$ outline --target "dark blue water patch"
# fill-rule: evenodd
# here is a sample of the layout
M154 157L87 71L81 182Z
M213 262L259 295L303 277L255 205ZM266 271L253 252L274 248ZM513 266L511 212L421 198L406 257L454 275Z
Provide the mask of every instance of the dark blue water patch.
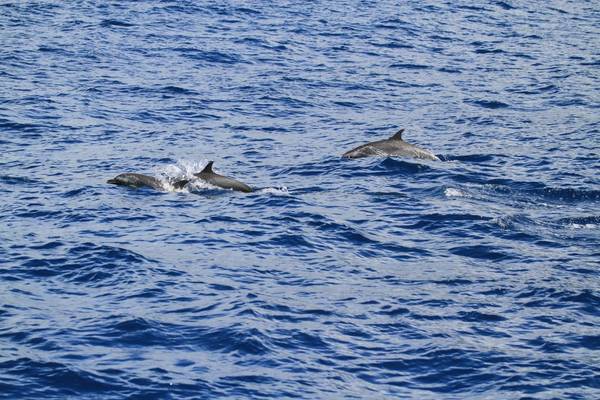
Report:
M31 249L40 250L53 249L64 246L64 243L60 241L48 241L50 242L42 243L44 244L30 246Z
M561 296L561 300L567 302L573 302L579 304L580 310L590 314L591 315L598 315L598 312L600 312L600 296L594 293L590 290L584 290L578 293L566 294Z
M35 133L40 133L50 127L42 124L27 123L17 122L11 121L0 117L0 129L7 131L12 131L16 133L27 134L22 137L35 138L40 136Z
M438 83L422 84L414 82L409 82L403 81L396 79L390 78L386 78L382 81L384 82L388 85L393 87L406 88L432 88L440 85L436 84Z
M480 12L489 11L489 9L485 8L485 7L469 5L460 5L456 8L464 10Z
M474 51L477 54L500 54L505 53L503 50L494 48L479 48Z
M113 19L105 19L100 22L100 26L103 27L108 28L115 27L119 28L126 27L131 27L136 26L133 24L125 21Z
M550 354L553 353L561 353L567 350L561 345L557 343L547 339L541 337L537 337L537 338L529 340L526 343L528 348L536 348Z
M394 359L382 361L375 364L370 363L368 367L379 368L398 373L402 371L410 372L414 377L409 385L419 388L419 383L428 383L429 389L435 392L445 393L454 392L462 386L467 384L463 378L470 375L471 370L484 371L494 365L501 365L509 359L499 353L489 352L481 353L455 348L457 349L433 349L417 355L409 355L399 359ZM488 376L487 379L475 379L476 383L480 384L501 379L501 377ZM436 368L432 368L435 363Z
M309 107L313 105L309 102L287 96L281 96L266 95L258 98L261 100L266 100L270 102L273 102L287 105L288 106L300 108L305 107Z
M576 291L557 290L553 288L539 287L535 287L530 289L523 290L515 294L515 298L526 307L565 308L575 308L585 313L593 315L600 310L600 298L590 290Z
M207 62L210 63L229 65L237 64L243 62L242 58L235 54L231 54L218 51L202 50L194 48L184 48L178 48L172 49L185 57L194 60Z
M516 52L512 52L508 54L510 54L511 58L518 58L528 60L535 60L536 58L536 57L526 53Z
M507 320L508 319L500 315L494 314L484 313L476 311L471 311L467 312L465 311L459 313L458 318L464 321L469 322L484 323L488 322L491 323L495 323Z
M14 176L0 175L0 183L6 184L9 185L35 185L40 183L40 181L34 178L22 176Z
M86 187L82 187L82 188L70 190L62 194L62 197L68 198L73 197L78 197L84 195L93 195L97 193L96 191L91 188Z
M422 64L404 63L395 63L390 65L390 68L404 69L411 70L421 70L430 69L431 67L432 66Z
M461 69L449 67L441 67L443 68L438 68L437 71L446 73L455 74L459 74L463 72Z
M532 95L537 95L547 93L553 94L558 93L560 89L555 85L552 84L548 85L535 85L531 86L531 85L522 86L511 88L505 89L509 92L521 94Z
M574 348L582 348L587 350L596 351L600 350L600 335L581 335L583 336L578 336L572 340L569 347Z
M587 62L582 62L581 65L586 66L600 66L600 59L596 60Z
M315 241L298 234L282 234L273 237L267 240L253 242L254 245L261 248L289 248L285 251L291 254L299 252L315 252L319 249L323 249L323 246L319 244Z
M494 4L501 8L505 10L512 10L517 8L508 2L500 1L496 1L492 3Z
M166 86L162 88L161 87L160 91L167 94L180 95L193 95L197 94L197 92L193 90L180 87L176 86Z
M480 107L490 109L499 109L508 108L511 106L508 104L500 101L492 100L465 100L465 103L474 105Z
M406 174L414 174L427 172L433 170L429 165L423 164L418 161L406 161L394 158L388 157L382 161L378 163L375 169L377 171L384 171L388 174L395 174L399 173Z
M542 184L531 182L512 182L505 187L501 186L494 188L494 190L502 191L509 190L509 191L522 192L523 194L537 197L545 199L563 202L568 202L596 201L600 200L600 190L596 190L572 188L546 187Z
M586 188L554 187L549 187L540 182L516 181L504 178L488 179L482 176L467 174L457 173L452 175L452 179L457 182L466 183L476 183L482 185L481 191L490 193L494 192L505 195L530 201L541 199L548 201L553 201L563 203L592 202L600 200L600 191Z
M391 41L387 42L379 43L371 42L370 44L376 47L386 48L391 49L409 49L414 48L414 46L410 44L396 41Z
M548 103L549 105L561 107L582 106L588 106L588 101L585 99L578 96L573 98L567 99L557 99L549 100Z
M422 229L428 231L451 227L456 227L457 224L463 225L466 223L473 222L478 223L492 220L492 217L469 214L430 214L428 215L421 215L415 223L409 225L405 225L404 228L421 230Z
M47 45L42 45L38 47L38 51L41 52L59 55L63 56L67 56L71 54L70 53L67 49L58 47L55 47Z
M195 338L201 345L206 346L211 349L226 353L257 355L266 354L270 352L271 340L265 335L255 328L247 329L237 328L231 329L216 329L210 330L200 337Z
M59 210L51 210L35 209L37 210L25 211L18 211L14 213L15 216L21 218L27 218L34 219L42 221L43 220L48 220L59 217L64 215L64 212Z
M451 253L465 257L470 258L494 261L500 261L507 260L515 258L515 257L505 252L499 247L495 246L483 245L477 245L473 246L460 246L449 249Z
M345 101L334 101L333 104L344 107L353 108L360 108L360 106L356 103Z
M113 340L115 345L126 347L149 346L160 346L167 345L171 342L175 341L175 334L168 333L177 331L168 329L168 325L157 323L140 318L128 319L118 318L119 322L113 321L116 317L108 317L104 319L111 324L99 329L98 328L95 338L90 338L92 342L96 342L100 345L106 340Z
M145 274L143 270L136 270L132 267L136 264L140 265L151 264L151 261L135 253L125 249L108 246L99 246L92 243L82 243L84 244L72 247L58 257L32 258L23 263L21 267L3 271L3 275L18 276L24 280L27 276L49 278L55 278L67 282L74 282L92 287L111 285L123 279L134 281L140 273ZM47 250L57 248L62 246L43 247L47 244L41 247L33 246L33 250Z
M578 225L587 226L600 227L600 216L584 216L586 217L582 217L560 218L556 222L561 225ZM600 198L600 197L596 198L596 199Z
M38 361L24 357L13 360L7 361L0 363L0 368L5 376L12 380L14 376L30 375L35 377L34 382L45 387L44 391L46 395L55 396L60 394L85 393L103 393L113 390L122 390L126 387L114 383L105 377L79 369L75 369L63 363ZM4 394L11 393L16 396L20 396L27 392L39 392L39 390L29 390L29 385L25 385L21 382L18 388L9 386L8 391Z
M505 157L504 155L494 154L478 154L456 155L442 155L437 156L443 161L459 161L464 162L483 163L487 162L494 161L498 158Z

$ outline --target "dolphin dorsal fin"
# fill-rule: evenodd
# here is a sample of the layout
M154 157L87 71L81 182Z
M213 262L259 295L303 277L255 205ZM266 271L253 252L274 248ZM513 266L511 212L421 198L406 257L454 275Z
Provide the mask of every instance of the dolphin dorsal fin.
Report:
M402 135L405 129L401 129L396 133L392 136L391 135L390 139L397 140L403 140Z
M212 167L213 165L213 161L209 161L208 163L201 172L202 173L213 173Z

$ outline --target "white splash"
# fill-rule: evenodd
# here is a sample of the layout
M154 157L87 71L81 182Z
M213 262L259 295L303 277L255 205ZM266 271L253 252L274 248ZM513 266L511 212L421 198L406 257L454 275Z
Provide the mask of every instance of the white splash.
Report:
M190 192L195 190L210 189L214 189L217 188L205 182L195 178L194 173L200 172L208 163L208 161L178 160L176 164L170 164L166 166L156 168L158 177L162 182L165 190L172 192ZM173 186L171 183L183 179L187 179L192 181L182 188L178 189Z
M201 171L208 163L208 161L178 160L176 164L171 164L157 169L158 174L168 179L190 179L195 178L193 174Z
M594 229L598 227L598 225L590 223L584 224L572 223L567 226L567 227L572 230L581 229Z
M496 217L491 221L496 224L501 228L506 229L513 225L513 217L506 215L504 216L500 216Z
M444 192L445 196L448 197L468 197L467 194L460 190L455 188L446 188Z
M281 187L272 187L264 188L260 190L260 193L277 195L278 196L289 196L289 192L287 188L288 187L283 186Z

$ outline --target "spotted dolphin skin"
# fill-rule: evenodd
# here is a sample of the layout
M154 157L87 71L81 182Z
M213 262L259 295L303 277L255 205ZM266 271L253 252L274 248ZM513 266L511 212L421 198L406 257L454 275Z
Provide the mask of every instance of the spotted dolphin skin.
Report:
M231 189L237 191L244 192L248 193L254 191L251 187L243 183L232 178L215 173L212 169L213 161L210 161L202 171L193 175L198 178L214 186L226 189Z
M118 175L114 178L107 181L107 183L137 188L144 187L149 187L158 190L165 190L165 186L160 180L153 177L141 174L135 173L125 173ZM182 187L190 181L186 180L179 180L172 183L175 188L179 189L184 188Z
M343 154L342 157L347 158L356 158L374 156L379 156L388 157L392 156L409 157L420 159L425 159L437 161L441 161L438 157L429 151L408 143L403 140L402 135L405 129L401 129L394 135L387 139L371 142L357 147Z

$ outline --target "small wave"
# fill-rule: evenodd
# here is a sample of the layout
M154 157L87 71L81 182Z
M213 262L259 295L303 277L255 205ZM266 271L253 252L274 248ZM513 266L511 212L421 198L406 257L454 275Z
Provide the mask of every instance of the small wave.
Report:
M22 267L3 271L3 273L13 277L21 277L26 279L32 277L53 278L91 287L112 286L118 285L120 282L127 281L140 274L145 274L145 269L135 269L136 265L150 264L154 262L135 252L120 247L101 245L88 242L69 248L65 252L67 257L32 257L22 263ZM63 242L49 242L42 245L35 245L30 248L37 251L53 251L64 246Z
M561 225L565 226L570 229L576 230L581 229L596 229L600 224L600 216L590 216L587 217L563 218L557 221Z
M446 73L459 74L463 72L461 69L448 67L440 67L442 68L438 68L437 71Z
M50 53L54 53L66 55L68 54L68 52L61 48L46 46L47 45L42 45L38 47L38 51L43 52Z
M491 109L497 109L508 108L511 106L508 104L500 101L490 100L467 100L464 102L470 104L484 108Z
M27 177L12 176L4 175L0 175L0 183L4 183L12 185L15 184L37 184L41 182L37 180Z
M30 246L31 250L32 249L40 250L53 249L64 246L64 243L60 241L49 241L51 242L42 243L44 244Z
M563 290L551 287L536 286L522 290L515 294L515 298L526 307L545 307L554 308L558 305L563 308L569 308L574 307L592 315L596 315L600 309L600 297L594 292L588 289L576 290Z
M491 48L489 49L481 48L483 49L476 49L474 52L477 54L499 54L504 53L504 51L500 49Z
M551 84L550 85L536 86L538 87L526 85L520 85L515 87L511 89L507 89L508 92L521 94L532 95L537 95L545 93L555 93L559 92L559 88L555 85Z
M39 124L26 123L16 122L5 119L0 118L0 129L5 130L13 130L19 132L34 133L32 132L42 131L48 128L48 126Z
M369 43L374 46L379 47L393 49L407 49L414 48L414 46L409 44L397 42L398 41L390 41L381 43L373 42Z
M421 64L403 63L395 63L390 65L391 68L407 69L412 70L420 70L429 69L432 67L430 66Z
M164 93L180 95L189 95L196 94L196 92L190 89L183 88L178 86L166 86L160 89L160 91Z
M470 258L499 261L504 260L515 258L514 257L501 251L501 249L495 246L481 245L475 245L473 246L461 246L450 249L450 252L454 254Z
M45 361L35 360L28 358L19 358L0 363L0 369L10 376L21 376L25 374L32 377L36 377L36 381L41 387L33 389L29 384L20 383L20 388L17 390L9 386L4 388L6 394L13 390L15 395L13 398L21 397L28 391L32 391L31 398L44 397L48 398L55 397L56 393L61 390L67 390L56 397L62 397L67 393L71 393L75 391L79 391L79 393L91 392L95 393L112 392L125 389L125 386L118 386L113 379L72 367L67 364Z
M492 3L494 4L501 8L505 10L512 10L516 8L512 5L506 2L502 1L496 1Z
M382 161L378 164L378 169L388 171L403 172L411 174L429 171L433 168L424 164L419 163L415 162L404 161L396 158L387 157Z
M174 50L176 50L183 56L187 58L199 61L205 61L210 63L225 64L235 64L243 62L242 58L239 55L226 53L218 51L205 51L193 48L178 48Z
M73 197L77 197L83 194L87 194L91 193L91 189L87 187L83 187L78 189L70 190L62 194L62 197L68 198Z
M111 19L106 19L102 21L101 20L100 26L105 27L131 27L135 25L124 21L123 21Z

